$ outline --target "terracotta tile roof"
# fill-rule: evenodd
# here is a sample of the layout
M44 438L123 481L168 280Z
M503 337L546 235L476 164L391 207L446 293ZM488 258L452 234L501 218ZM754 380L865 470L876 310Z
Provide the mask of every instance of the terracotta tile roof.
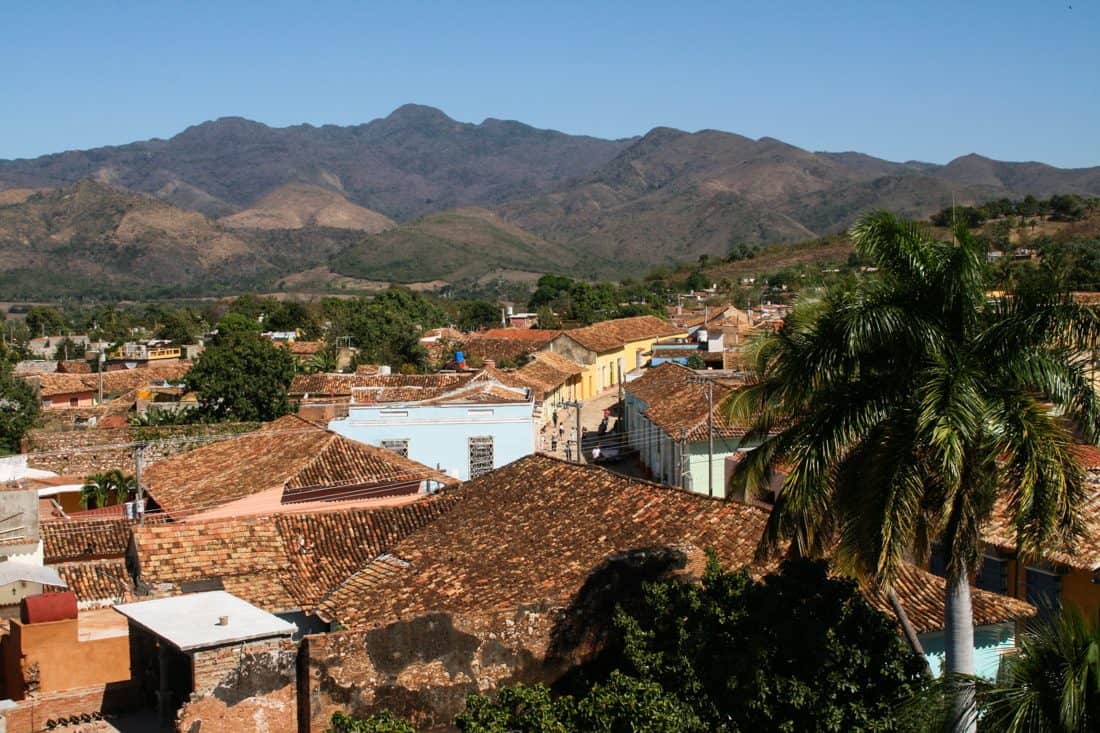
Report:
M464 340L467 335L461 331L453 328L445 327L440 328L434 328L426 331L421 334L420 339L422 342L429 339L437 341L443 340L455 342Z
M526 605L566 606L582 588L592 570L611 557L631 551L667 547L684 549L693 565L700 563L704 549L713 547L727 568L749 567L756 575L774 568L774 564L756 565L753 556L767 517L766 510L633 479L593 466L581 466L534 454L465 484L455 507L427 527L413 533L353 575L324 599L317 612L350 628L367 628L433 612L478 614L511 610ZM905 570L895 587L922 632L942 627L942 585L937 593L926 589L936 587L935 577L914 567ZM991 623L1028 615L1034 610L1026 604L975 589L975 611L979 623ZM883 599L872 594L870 600L883 611L889 610Z
M471 334L471 339L494 339L515 340L538 343L544 345L548 343L562 333L562 330L548 329L500 328L495 328Z
M767 513L753 507L709 499L695 494L632 479L596 467L579 466L540 455L528 456L464 485L458 505L432 525L397 544L390 553L410 565L395 578L379 583L373 568L354 576L322 604L322 612L352 628L433 611L461 612L510 609L528 603L565 604L581 588L590 570L610 555L634 548L690 545L716 548L721 557L742 563L754 553Z
M592 351L600 353L623 347L627 343L675 335L684 333L684 329L673 325L655 316L640 316L605 321L585 327L567 330L564 334L583 347Z
M708 410L707 385L688 381L696 375L694 371L675 363L667 362L648 370L642 377L626 384L625 390L647 404L643 414L672 438L679 440L681 433L689 440L706 439ZM725 380L715 379L713 403L714 407L713 425L716 437L728 438L743 437L747 431L748 426L731 423L725 416L720 404L733 390Z
M123 517L108 518L76 519L52 519L40 522L40 531L43 543L44 561L49 564L77 560L108 557L122 557L126 552L131 536L131 522Z
M1090 445L1081 445L1077 447L1082 460L1082 467L1089 472L1085 486L1086 496L1078 514L1083 522L1083 533L1072 546L1052 547L1045 548L1044 558L1072 568L1089 571L1100 569L1100 478L1097 474L1100 469L1100 450ZM983 539L989 545L1003 551L1013 553L1017 551L1017 534L1008 502L1002 499L995 504L991 520L983 532Z
M88 361L82 360L63 360L58 362L56 371L59 373L74 374L87 374L92 373L91 365Z
M894 582L894 588L910 621L919 634L944 629L944 597L946 580L910 564L902 566ZM972 604L975 625L987 625L1034 616L1037 609L1026 601L972 587ZM883 592L870 592L865 594L872 605L890 618L895 617L892 607Z
M328 593L365 565L411 534L435 521L456 505L460 498L452 494L442 494L430 499L401 507L303 515L282 515L276 519L288 563L284 581L301 608L312 611Z
M524 385L532 388L537 399L543 399L546 394L566 383L573 377L583 373L584 367L573 362L554 352L544 351L535 354L533 360L511 374L515 380Z
M133 582L126 568L125 560L120 558L78 562L66 562L53 565L62 579L76 595L78 602L84 606L107 605L123 601L133 589Z
M680 365L668 361L657 366L646 369L642 375L636 379L626 382L624 386L625 391L648 406L667 391L683 383L686 376L691 371Z
M308 612L334 587L397 542L436 519L456 503L456 496L442 495L404 506L366 510L361 509L309 514L238 518L147 526L135 530L135 546L142 582L155 586L167 585L170 592L181 592L181 584L203 581L221 582L222 587L252 603L273 612L304 610Z
M463 352L466 360L475 362L489 360L500 362L509 361L513 362L530 355L542 348L546 343L539 341L526 340L507 338L490 338L481 337L470 339L454 348Z
M503 384L495 379L487 380L479 379L434 398L420 401L415 404L428 405L524 403L533 399L528 395L526 387L514 387ZM501 376L512 381L508 376Z
M166 364L128 369L105 371L102 375L105 393L111 394L133 390L158 381L176 381L188 372L191 366L190 362L177 362L170 364ZM55 373L34 375L26 378L37 387L41 397L80 393L98 390L99 373L74 374Z
M296 376L290 385L289 392L291 396L300 397L306 394L313 396L355 396L356 401L376 402L408 401L433 397L464 384L476 375L472 372L429 374L342 374L328 373Z
M283 341L279 341L275 342L276 346L287 349L292 354L298 356L310 356L321 352L325 347L324 341L304 341L296 340L291 342Z
M181 583L220 578L224 588L252 603L262 603L264 608L275 611L291 611L297 606L278 576L286 560L273 516L248 519L214 520L205 522L175 523L137 528L133 534L141 582L155 587L168 583L178 590Z
M283 490L283 502L305 500L302 489L362 487L363 491L377 493L378 489L430 479L447 485L454 480L423 465L380 448L348 439L296 416L287 416L258 430L199 448L158 462L149 467L143 477L148 493L167 514L180 518L274 489ZM353 494L350 488L342 498L350 498Z

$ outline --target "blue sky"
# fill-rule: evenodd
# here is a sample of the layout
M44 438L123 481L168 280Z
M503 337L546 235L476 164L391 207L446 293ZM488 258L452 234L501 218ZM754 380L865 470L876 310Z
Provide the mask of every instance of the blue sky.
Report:
M0 90L0 159L171 136L189 125L232 114L274 125L366 122L410 101L432 105L465 122L501 117L574 133L623 138L662 125L691 130L715 127L755 137L772 136L812 150L857 150L889 159L943 162L972 151L1004 160L1040 160L1062 166L1100 165L1100 0L1061 2L761 2L431 2L128 2L48 1L4 4Z

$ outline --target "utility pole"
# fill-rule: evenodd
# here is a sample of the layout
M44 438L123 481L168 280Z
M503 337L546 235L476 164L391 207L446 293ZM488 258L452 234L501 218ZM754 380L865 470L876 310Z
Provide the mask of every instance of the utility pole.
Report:
M576 412L575 430L576 430L576 463L584 463L581 436L581 402L577 400L570 401L562 401L559 406L566 407L570 407L575 408Z
M695 375L689 378L690 383L706 385L708 410L707 415L708 445L708 496L714 497L713 477L714 431L713 417L714 413L713 393L714 381L710 377Z
M136 494L135 508L138 514L139 527L144 525L144 496L142 482L142 469L144 457L144 450L147 444L143 442L138 442L135 449L135 472Z
M621 360L618 363L618 420L622 421L624 435L628 427L625 422L624 388L623 377L623 368Z
M680 487L686 489L690 489L688 478L690 474L690 465L686 458L685 448L686 448L685 430L681 426L679 441L679 467Z

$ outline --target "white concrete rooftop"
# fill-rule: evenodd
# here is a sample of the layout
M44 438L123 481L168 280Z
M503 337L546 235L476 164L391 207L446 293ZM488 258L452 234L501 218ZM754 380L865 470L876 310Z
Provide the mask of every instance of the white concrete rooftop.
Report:
M298 627L225 591L212 591L119 605L113 608L136 624L184 651L188 651L259 639L293 635ZM218 625L219 617L228 617L227 625Z

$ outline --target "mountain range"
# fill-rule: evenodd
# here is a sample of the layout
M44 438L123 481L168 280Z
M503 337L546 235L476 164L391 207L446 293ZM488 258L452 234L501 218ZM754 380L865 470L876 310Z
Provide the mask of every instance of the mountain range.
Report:
M1100 168L1061 169L1039 163L1009 163L970 154L945 164L888 161L853 152L810 152L772 138L755 139L712 129L692 133L661 127L635 138L608 140L538 129L518 122L490 119L478 124L458 122L432 107L405 105L384 118L360 125L271 127L241 118L224 118L191 127L171 138L0 162L0 295L35 290L25 279L41 272L68 272L81 281L193 291L275 283L304 271L373 280L472 282L498 271L516 274L555 271L590 277L635 275L656 264L726 253L731 245L798 241L843 230L863 211L884 207L908 216L925 216L949 204L1065 193L1100 196Z

